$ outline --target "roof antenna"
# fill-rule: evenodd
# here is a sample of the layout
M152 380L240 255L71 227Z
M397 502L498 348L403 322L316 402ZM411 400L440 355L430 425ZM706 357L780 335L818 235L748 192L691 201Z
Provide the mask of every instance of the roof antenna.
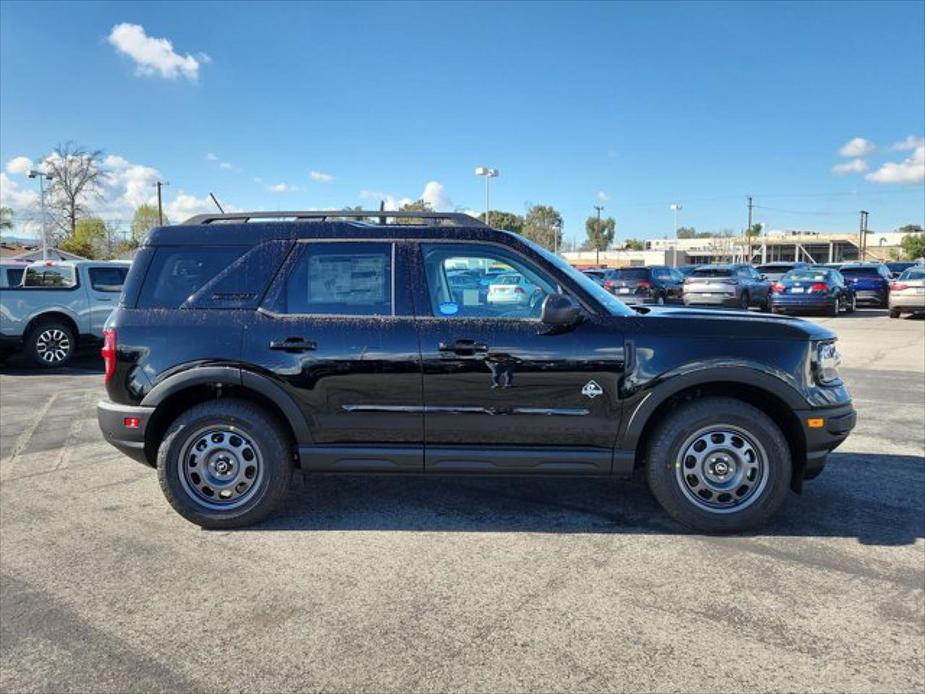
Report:
M386 224L386 217L380 215L379 220L379 224L384 225ZM385 201L381 199L379 209L380 211L384 211L385 207Z
M209 195L221 214L224 214L224 211L222 207L217 199L214 194L210 192Z

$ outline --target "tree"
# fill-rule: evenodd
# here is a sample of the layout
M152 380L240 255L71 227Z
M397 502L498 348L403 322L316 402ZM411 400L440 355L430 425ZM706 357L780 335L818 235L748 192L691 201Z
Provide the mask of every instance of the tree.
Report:
M4 206L0 208L0 230L12 229L13 225L13 210L9 207Z
M925 258L925 234L909 234L902 239L901 244L902 251L906 257L911 260L917 260L921 258Z
M677 235L676 233L678 239L690 239L696 237L696 231L694 227L682 227L677 228Z
M158 210L155 205L147 204L143 204L135 209L131 226L131 239L129 243L135 247L139 246L143 241L146 235L149 230L160 225ZM166 225L170 223L165 215L164 224Z
M552 250L561 246L562 238L562 217L552 206L534 205L529 208L525 217L522 234L526 238L548 249Z
M509 231L520 234L523 230L524 222L524 217L513 213L496 210L490 210L490 225L494 228ZM485 212L478 214L478 219L485 222Z
M75 234L78 221L87 211L87 206L91 200L99 197L107 173L102 166L102 150L91 151L71 141L56 147L54 151L44 162L45 169L52 177L47 193L46 204L50 219L58 231L58 235L71 236Z
M590 216L585 220L586 232L590 249L595 251L598 255L598 261L600 251L606 251L613 241L615 230L615 221L611 216L600 220L595 216Z
M624 245L625 250L629 250L640 251L645 250L645 242L640 240L634 239L627 239Z
M429 203L419 198L418 200L401 205L398 211L407 212L429 212L433 211ZM423 220L412 218L408 219L396 218L403 224L424 224L427 223Z
M103 253L107 237L106 226L103 220L98 218L84 218L77 221L74 233L59 244L59 249L90 259L98 258Z
M904 233L920 233L925 231L921 225L915 224L906 224L899 228L898 231Z

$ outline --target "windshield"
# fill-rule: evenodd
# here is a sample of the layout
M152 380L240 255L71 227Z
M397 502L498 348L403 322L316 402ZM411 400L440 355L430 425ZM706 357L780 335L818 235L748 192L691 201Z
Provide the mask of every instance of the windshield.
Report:
M810 270L795 270L788 273L782 277L782 280L796 281L804 281L821 282L828 281L829 277L827 272L814 271Z
M697 268L691 274L692 277L728 277L732 276L733 272L731 269L725 268Z
M637 314L595 282L561 258L528 239L522 238L521 240L542 257L559 270L567 275L588 294L590 295L612 315L617 316L632 316Z
M899 279L906 280L921 280L925 279L925 268L910 268L903 272Z

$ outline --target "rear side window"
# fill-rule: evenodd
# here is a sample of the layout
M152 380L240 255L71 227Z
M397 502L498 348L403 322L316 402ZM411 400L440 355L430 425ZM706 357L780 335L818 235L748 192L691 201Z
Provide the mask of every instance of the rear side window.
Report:
M28 267L25 271L23 286L27 287L70 288L77 286L76 269L71 266L37 265Z
M392 245L388 243L371 243L336 242L303 244L303 250L286 282L279 311L290 314L327 315L392 315Z
M88 269L88 274L91 286L95 291L106 292L121 292L127 273L127 268L123 267L96 267Z
M25 270L21 268L11 268L6 271L7 282L7 286L12 287L18 286L21 282Z
M158 247L150 264L138 301L138 308L156 308L173 309L178 308L200 289L241 256L247 250L248 246L216 246L212 247L192 246Z

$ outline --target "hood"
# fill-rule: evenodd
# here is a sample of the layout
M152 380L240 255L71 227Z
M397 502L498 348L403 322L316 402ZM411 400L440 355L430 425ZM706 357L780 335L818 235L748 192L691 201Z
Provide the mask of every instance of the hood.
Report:
M814 340L836 339L835 333L828 329L815 323L794 317L747 311L712 309L697 309L674 307L653 307L636 308L643 321L643 325L663 327L681 336L720 337L733 337L739 339L769 339Z

